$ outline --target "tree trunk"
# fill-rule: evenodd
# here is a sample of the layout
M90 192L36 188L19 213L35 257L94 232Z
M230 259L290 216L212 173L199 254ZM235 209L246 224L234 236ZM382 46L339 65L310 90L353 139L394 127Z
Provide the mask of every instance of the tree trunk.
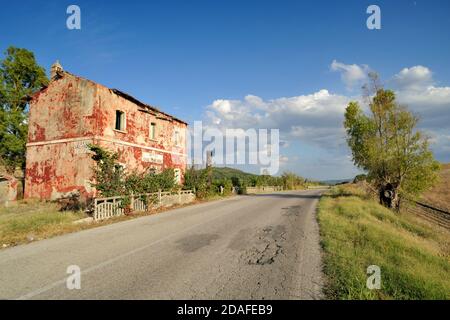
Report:
M386 207L392 209L398 209L400 204L400 202L397 189L392 184L388 184L383 186L382 186L379 191L379 195L380 203L381 204Z

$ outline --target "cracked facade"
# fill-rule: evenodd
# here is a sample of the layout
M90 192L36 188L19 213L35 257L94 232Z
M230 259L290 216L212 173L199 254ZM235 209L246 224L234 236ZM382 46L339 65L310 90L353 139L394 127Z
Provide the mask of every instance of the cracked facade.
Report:
M119 152L119 160L126 170L144 172L151 169L158 171L167 168L175 168L177 180L181 183L186 166L186 123L136 99L116 89L111 89L99 84L64 71L58 62L51 67L51 80L48 86L33 96L30 102L25 184L25 198L35 198L53 200L78 192L82 200L95 196L95 191L91 186L93 161L86 145L93 143L112 151Z

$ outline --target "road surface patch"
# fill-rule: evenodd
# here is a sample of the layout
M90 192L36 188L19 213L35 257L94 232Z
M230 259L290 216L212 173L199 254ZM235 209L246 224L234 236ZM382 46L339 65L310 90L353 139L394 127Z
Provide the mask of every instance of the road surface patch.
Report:
M216 234L193 234L178 240L176 243L177 243L178 248L182 250L184 252L190 253L198 250L204 247L208 246L214 241L218 239L220 237Z

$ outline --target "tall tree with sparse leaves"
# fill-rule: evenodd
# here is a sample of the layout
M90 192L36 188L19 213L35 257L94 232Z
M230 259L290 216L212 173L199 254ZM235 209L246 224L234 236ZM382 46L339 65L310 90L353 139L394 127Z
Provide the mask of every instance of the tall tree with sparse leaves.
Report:
M351 102L346 109L344 125L347 132L347 141L352 153L355 165L367 172L369 181L376 187L379 193L380 203L391 208L399 209L402 197L416 197L433 185L437 178L437 172L440 166L429 149L428 139L421 131L416 129L419 119L405 107L398 104L393 91L383 89L378 83L376 74L371 74L373 95L368 89L366 96L369 102L370 115L365 114L357 102Z
M24 169L25 163L25 147L27 138L28 128L27 116L28 110L28 97L49 83L44 68L38 65L35 59L34 54L26 49L13 47L10 47L6 50L4 59L0 59L0 165L4 166L8 172L13 173L17 167Z

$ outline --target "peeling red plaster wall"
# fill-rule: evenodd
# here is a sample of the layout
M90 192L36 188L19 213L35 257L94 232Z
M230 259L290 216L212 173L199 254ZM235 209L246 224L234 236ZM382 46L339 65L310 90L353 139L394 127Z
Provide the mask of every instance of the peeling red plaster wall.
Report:
M145 112L139 111L136 104L114 93L110 89L88 80L65 73L63 77L50 83L49 87L37 94L30 104L29 126L25 188L25 198L55 199L75 190L79 191L84 198L92 197L95 193L90 184L93 162L87 149L86 144L94 141L103 147L120 153L120 162L124 164L127 170L144 172L151 167L159 170L172 167L181 169L184 174L186 163L185 153L186 135L186 125L180 122L164 120ZM126 127L123 133L114 129L116 109L126 113ZM163 158L162 163L144 161L143 154ZM153 121L157 127L157 135L155 140L150 140L150 125ZM180 131L180 146L174 146L174 130ZM149 149L155 148L163 151Z

